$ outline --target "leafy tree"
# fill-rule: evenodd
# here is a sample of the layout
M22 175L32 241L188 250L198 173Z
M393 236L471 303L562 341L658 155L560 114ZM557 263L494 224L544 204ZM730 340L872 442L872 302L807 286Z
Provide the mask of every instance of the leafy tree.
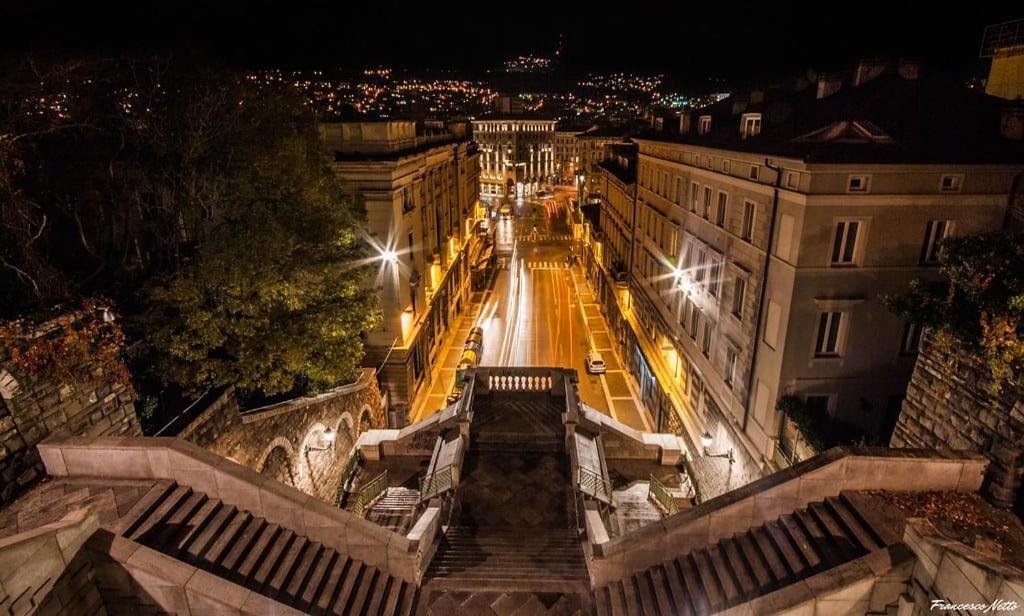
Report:
M362 255L358 233L363 212L343 195L329 169L310 109L288 89L256 88L238 75L156 59L84 59L52 61L21 57L0 59L0 317L11 317L97 296L109 298L125 327L137 378L144 372L193 391L228 383L270 394L290 389L296 381L320 388L347 377L361 360L360 335L377 322L373 293L363 287Z
M265 95L240 99L237 126L225 148L230 153L218 191L217 206L204 237L188 264L154 288L145 322L167 380L194 389L228 384L269 394L290 391L300 380L315 388L331 386L351 376L362 358L361 334L378 323L374 293L363 285L367 273L359 227L363 212L343 194L328 165L311 114L288 97Z
M906 295L884 298L889 307L904 318L931 328L936 344L945 349L948 357L955 358L954 344L984 360L992 374L996 392L1006 381L1017 381L1024 372L1024 255L1024 236L1005 233L993 233L987 235L951 238L944 241L941 250L943 280L936 282L915 281Z

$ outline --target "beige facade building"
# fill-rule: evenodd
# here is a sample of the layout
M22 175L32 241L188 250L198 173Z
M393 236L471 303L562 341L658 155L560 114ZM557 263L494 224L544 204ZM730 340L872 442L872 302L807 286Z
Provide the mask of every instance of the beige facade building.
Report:
M950 235L970 235L1002 228L1013 192L1019 191L1023 166L1022 143L999 134L999 108L987 97L971 92L943 94L927 84L895 74L882 74L821 98L814 91L757 93L731 98L695 114L689 132L638 137L636 196L630 219L631 187L607 160L594 175L601 193L600 292L605 305L621 308L623 329L633 322L637 331L620 333L626 348L647 405L662 426L712 438L716 452L730 450L765 469L790 464L798 441L794 427L776 407L780 398L792 395L839 437L874 436L892 429L912 369L920 332L891 313L882 303L883 295L904 293L913 279L936 276L939 242ZM895 115L925 111L951 102L958 104L958 122L936 127L901 122ZM631 269L627 287L622 264Z
M469 255L476 248L474 230L478 213L480 154L462 127L435 125L417 127L414 121L324 123L321 128L328 148L334 152L332 167L347 189L366 205L368 242L378 271L374 283L379 287L383 322L379 329L368 334L366 365L383 366L379 378L392 404L409 404L420 386L428 381L446 333L455 318L467 308L471 277Z
M496 114L472 120L473 139L479 146L481 155L480 194L485 198L489 198L532 194L540 188L541 184L552 182L556 173L555 150L555 120L533 114Z

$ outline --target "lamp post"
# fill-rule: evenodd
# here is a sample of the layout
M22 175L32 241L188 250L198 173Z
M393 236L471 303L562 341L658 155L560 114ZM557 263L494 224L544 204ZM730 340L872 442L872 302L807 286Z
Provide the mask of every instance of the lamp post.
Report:
M708 431L706 431L701 434L700 440L703 447L703 453L704 457L717 458L727 458L730 465L735 462L733 449L729 448L727 452L713 454L709 452L709 448L712 444L714 439Z
M319 446L307 445L305 451L307 455L311 452L328 451L334 449L334 443L336 439L336 433L329 427L321 434L321 445Z

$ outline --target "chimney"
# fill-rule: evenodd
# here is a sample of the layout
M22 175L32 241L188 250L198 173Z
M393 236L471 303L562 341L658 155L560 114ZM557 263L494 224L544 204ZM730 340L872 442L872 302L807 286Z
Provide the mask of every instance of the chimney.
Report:
M841 89L842 83L842 75L839 73L822 73L818 75L816 99L823 99L836 93Z
M731 115L736 115L740 114L746 110L748 106L748 101L739 99L740 98L734 98L732 105Z
M1000 133L1003 138L1018 141L1024 139L1024 105L1005 105L1002 110L1000 126Z
M906 80L917 80L920 76L921 64L919 58L900 58L898 64L897 71L900 77Z
M857 87L874 79L886 71L886 61L879 59L862 59L857 64L854 74L853 86Z
M757 89L751 91L749 96L750 104L754 105L758 104L763 103L765 94L763 89Z

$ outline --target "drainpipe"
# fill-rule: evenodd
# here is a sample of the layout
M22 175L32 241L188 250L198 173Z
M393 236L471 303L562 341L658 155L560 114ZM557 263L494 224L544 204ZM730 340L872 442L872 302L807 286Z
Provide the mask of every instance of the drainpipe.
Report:
M747 430L752 405L756 394L752 390L761 341L760 339L765 310L764 306L772 251L775 234L776 221L781 180L781 167L771 165L770 159L766 158L764 163L767 168L775 172L776 176L774 185L767 247L766 252L766 260L759 292L759 298L757 311L756 328L754 334L754 343L752 348L751 365L747 381L747 391L748 399L744 409L742 427L745 435Z

